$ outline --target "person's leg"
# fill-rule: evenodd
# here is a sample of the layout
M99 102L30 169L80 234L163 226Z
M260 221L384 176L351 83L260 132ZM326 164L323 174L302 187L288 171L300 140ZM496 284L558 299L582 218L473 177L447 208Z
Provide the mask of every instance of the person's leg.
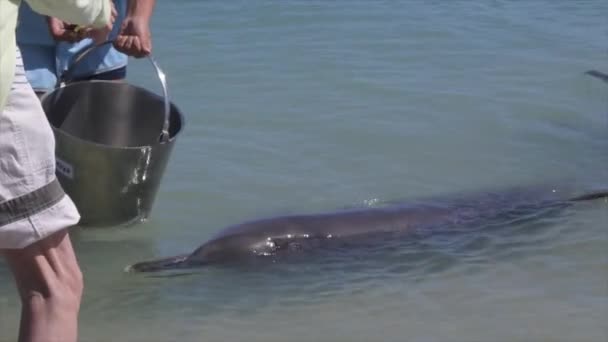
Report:
M77 319L83 285L79 268L67 232L68 227L78 224L80 217L74 204L64 192L55 175L54 139L52 130L45 116L40 103L27 80L18 53L15 77L5 107L0 110L0 254L5 257L13 273L22 302L22 317L19 341L76 342L77 328Z
M83 286L82 276L66 228L32 244L22 249L5 249L3 253L14 275L22 303L22 309L19 336L19 342L32 341L62 342L77 341L77 326L79 309Z

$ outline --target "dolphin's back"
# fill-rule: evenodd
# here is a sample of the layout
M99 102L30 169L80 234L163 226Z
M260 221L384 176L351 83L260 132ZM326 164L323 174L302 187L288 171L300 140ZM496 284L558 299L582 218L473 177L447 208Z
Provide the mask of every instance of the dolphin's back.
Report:
M191 254L190 259L207 262L214 260L230 259L250 255L267 255L289 250L288 246L296 245L300 246L317 245L318 240L335 239L343 240L384 233L434 230L440 227L447 229L456 226L470 225L481 220L490 220L535 210L556 200L557 196L551 191L538 191L514 189L510 191L480 193L467 196L451 196L438 199L429 199L406 204L398 204L386 207L362 208L315 214L282 216L250 221L228 227L200 247Z

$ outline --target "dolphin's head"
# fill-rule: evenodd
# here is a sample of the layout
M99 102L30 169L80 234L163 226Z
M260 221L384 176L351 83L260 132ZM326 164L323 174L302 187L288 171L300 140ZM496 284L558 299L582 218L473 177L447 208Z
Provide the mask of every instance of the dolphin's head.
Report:
M203 263L206 264L215 264L233 261L247 257L255 254L253 248L256 245L259 238L253 236L243 235L228 235L208 241L189 255L189 262L195 264Z
M184 267L188 264L188 255L181 255L173 257L155 260L141 262L130 265L125 268L125 272L152 272L170 269L174 269Z

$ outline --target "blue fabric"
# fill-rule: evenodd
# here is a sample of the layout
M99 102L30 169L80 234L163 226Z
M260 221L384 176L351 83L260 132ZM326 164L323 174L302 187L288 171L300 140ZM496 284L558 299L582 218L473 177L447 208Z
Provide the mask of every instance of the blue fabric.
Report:
M34 90L37 92L45 92L55 87L57 81L57 77L55 72L56 68L56 51L54 45L23 44L20 49L25 69L26 77Z
M84 58L76 66L72 75L77 78L86 77L126 66L128 61L128 56L119 52L110 44L94 49ZM57 44L57 48L58 70L62 73L71 65L71 61L77 53L92 45L92 39L85 39L81 41L73 44L71 43L61 42ZM126 13L127 0L114 0L115 5L118 13L114 27L108 39L113 40L116 38L120 30L122 22Z
M49 31L47 21L45 17L33 11L26 1L23 0L19 8L18 23L16 30L16 38L19 45L33 45L54 46L55 42Z
M21 50L25 65L26 75L35 90L52 89L56 83L57 75L62 75L71 63L76 54L92 44L92 39L86 39L77 43L55 42L50 34L45 17L33 11L24 1L20 7L18 28L16 32L17 42ZM109 44L94 49L83 58L74 69L72 78L83 78L125 67L128 62L128 56L119 52ZM114 40L119 32L122 22L126 14L127 0L113 0L118 13L114 27L108 39Z

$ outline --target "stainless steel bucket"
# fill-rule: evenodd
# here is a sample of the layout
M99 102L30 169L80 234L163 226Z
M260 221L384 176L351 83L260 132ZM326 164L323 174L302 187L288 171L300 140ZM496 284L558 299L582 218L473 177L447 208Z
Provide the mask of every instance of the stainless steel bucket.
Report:
M140 87L123 82L103 81L83 81L65 84L44 95L40 100L55 134L56 146L57 176L65 191L75 203L81 215L80 226L105 226L128 225L144 221L150 213L174 144L184 125L182 113L169 99L164 74L152 57L149 57L161 81L164 93L163 97ZM95 47L91 47L78 56L62 80L66 79L76 62Z

